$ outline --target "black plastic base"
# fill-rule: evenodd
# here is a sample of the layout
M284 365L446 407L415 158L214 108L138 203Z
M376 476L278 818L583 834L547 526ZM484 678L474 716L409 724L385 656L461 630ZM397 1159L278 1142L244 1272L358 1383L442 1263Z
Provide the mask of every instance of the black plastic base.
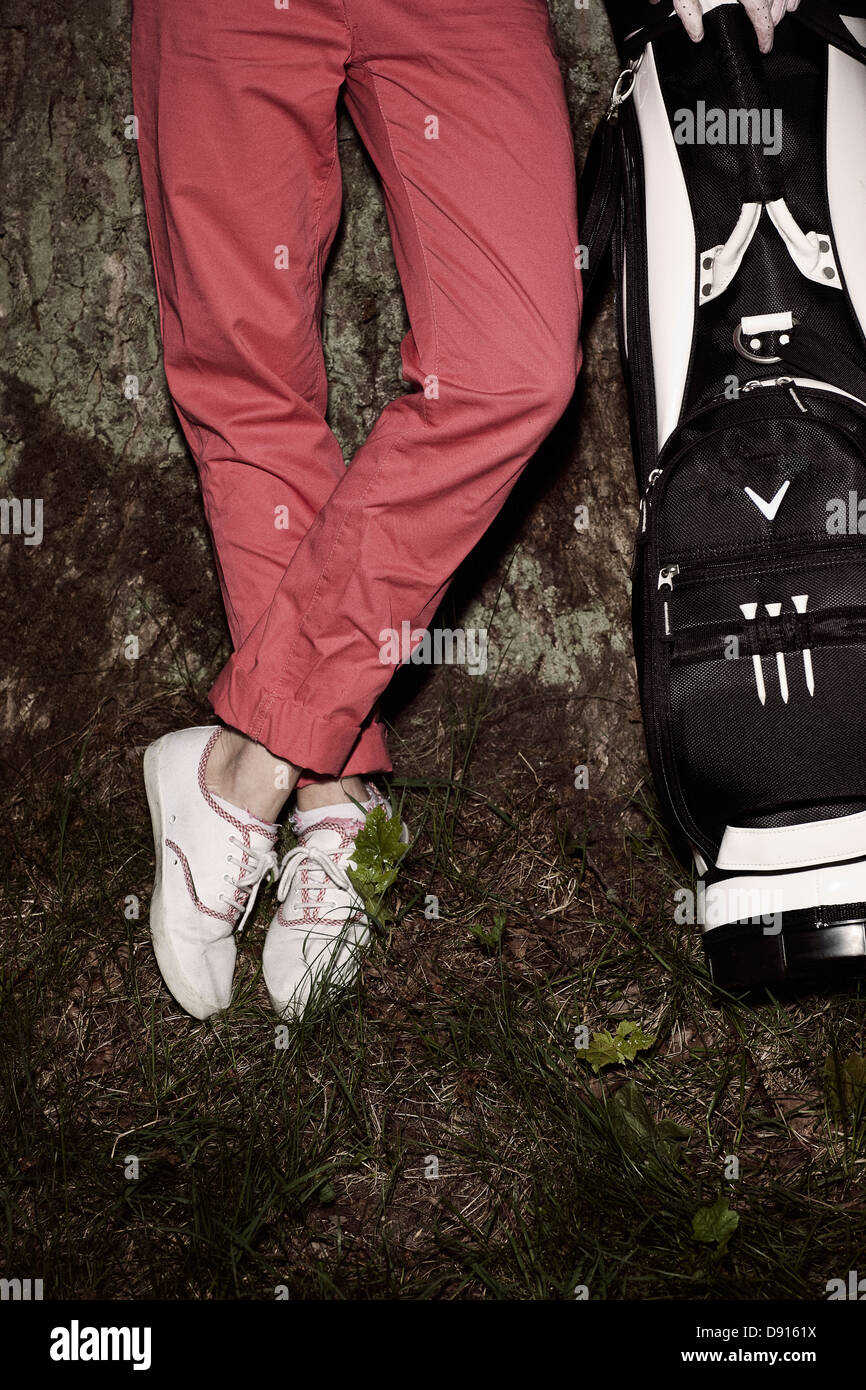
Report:
M703 943L713 983L726 990L745 990L782 984L843 979L866 971L866 914L846 918L837 916L845 909L833 908L833 922L822 920L819 909L786 913L781 931L772 934L759 923L746 921L710 929L704 934ZM862 904L853 909L862 913Z

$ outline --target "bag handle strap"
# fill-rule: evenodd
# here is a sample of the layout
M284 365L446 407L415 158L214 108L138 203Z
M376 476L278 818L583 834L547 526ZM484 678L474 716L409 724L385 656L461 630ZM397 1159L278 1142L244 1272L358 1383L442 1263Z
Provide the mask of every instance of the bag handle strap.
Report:
M593 135L578 186L578 210L581 239L584 295L590 296L611 244L622 187L622 145L621 108L631 97L645 49L655 38L680 27L677 16L667 16L632 32L621 42L621 51L627 62L614 83L606 113ZM733 109L764 109L770 105L756 42L749 43L750 24L740 5L722 5L706 16L705 31ZM742 151L740 172L741 204L777 201L785 196L778 164L771 161L754 145Z
M704 18L704 31L726 98L726 106L735 111L771 111L773 106L755 33L747 14L740 4L723 4L708 12ZM785 197L780 159L767 154L760 143L751 140L734 145L738 160L741 204L775 202Z
M785 337L784 343L780 342L776 350L783 361L801 373L836 386L866 403L866 372L849 357L831 345L827 340L805 324L797 323Z
M578 218L582 252L581 265L584 296L589 299L611 246L622 192L622 161L624 157L621 121L621 108L631 97L643 54L642 50L619 74L613 86L606 113L594 131L578 185Z
M798 9L786 16L786 23L794 22L824 41L862 63L866 63L866 48L860 45L852 32L842 19L842 11L847 16L856 20L866 27L866 4L861 0L837 0L836 4L827 3L827 0L803 0Z
M607 110L594 131L578 184L578 218L582 253L581 264L584 296L589 299L604 267L612 241L622 189L622 168L623 150L621 108L632 95L637 73L647 46L662 35L680 29L680 19L671 11L665 14L664 7L633 3L631 20L613 8L621 0L608 1L608 9L623 67L613 85Z

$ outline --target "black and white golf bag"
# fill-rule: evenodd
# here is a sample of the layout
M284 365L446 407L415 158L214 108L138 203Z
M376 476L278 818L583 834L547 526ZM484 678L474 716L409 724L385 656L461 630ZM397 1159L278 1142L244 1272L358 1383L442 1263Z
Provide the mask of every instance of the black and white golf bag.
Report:
M638 0L608 0L623 69L590 151L580 193L588 288L611 243L622 357L629 393L634 454L641 501L633 579L635 644L649 757L659 798L692 845L701 882L698 898L710 973L721 987L747 987L811 976L827 967L866 968L866 99L866 11L863 4L805 0L777 26L772 53L762 57L749 18L736 0L703 0L705 38L694 45L669 6Z

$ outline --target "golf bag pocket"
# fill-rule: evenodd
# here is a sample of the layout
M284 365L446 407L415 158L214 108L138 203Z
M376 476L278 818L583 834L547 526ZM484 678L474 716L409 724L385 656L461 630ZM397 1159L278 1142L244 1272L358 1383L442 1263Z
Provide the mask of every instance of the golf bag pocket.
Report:
M859 499L866 499L866 408L832 391L788 381L746 394L739 409L713 407L675 433L647 493L646 526L641 539L652 579L645 583L648 737L657 751L661 777L677 815L694 846L714 861L727 825L747 823L789 807L806 811L818 799L836 804L866 800L866 701L851 697L866 683L866 535L859 534Z

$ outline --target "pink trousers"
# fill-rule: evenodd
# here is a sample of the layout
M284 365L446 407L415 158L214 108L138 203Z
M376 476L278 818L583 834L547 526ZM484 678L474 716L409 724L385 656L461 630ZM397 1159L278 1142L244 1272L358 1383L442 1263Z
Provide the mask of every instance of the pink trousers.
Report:
M292 763L324 776L390 769L384 728L372 712L395 667L382 661L383 633L427 627L459 563L483 533L571 396L579 366L580 283L572 138L545 0L133 0L134 109L168 385L199 473L234 650L208 696L217 715ZM326 420L327 391L321 335L323 265L337 228L342 199L335 107L339 91L382 180L393 247L411 326L401 347L408 392L389 403L348 467Z

